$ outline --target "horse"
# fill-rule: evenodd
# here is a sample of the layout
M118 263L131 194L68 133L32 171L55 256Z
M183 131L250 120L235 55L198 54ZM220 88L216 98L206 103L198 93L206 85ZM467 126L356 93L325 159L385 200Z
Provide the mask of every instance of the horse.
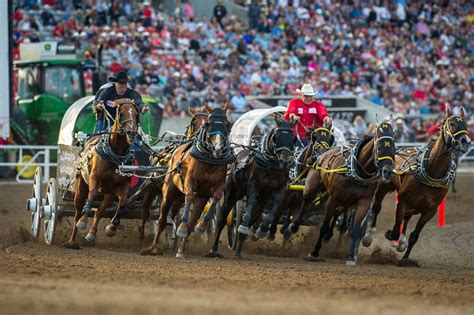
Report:
M463 110L457 115L453 115L450 108L447 108L440 132L440 136L428 144L421 150L414 148L407 148L398 152L395 161L395 175L390 183L380 183L374 198L372 210L374 218L363 240L363 246L370 246L375 235L377 218L381 208L381 204L386 194L396 190L398 194L398 202L396 208L396 217L394 227L386 232L385 237L390 241L398 241L397 250L405 253L400 262L400 266L418 266L417 262L409 258L411 252L418 239L421 232L426 223L435 215L438 206L448 192L450 183L454 180L457 163L456 157L461 152L467 152L470 143ZM406 234L407 226L411 218L414 214L421 214L414 230L409 237L407 246ZM400 228L403 220L403 229L400 234Z
M216 205L223 195L228 164L232 163L235 159L228 137L230 130L230 124L226 116L228 102L223 109L218 108L214 109L205 104L208 114L207 121L199 131L192 143L185 144L176 149L170 161L170 167L174 167L173 171L168 173L165 178L162 189L163 197L160 209L160 214L157 233L151 246L142 250L141 255L160 254L158 246L160 236L165 227L169 210L174 202L181 203L184 196L184 210L181 223L175 234L183 239L176 254L176 258L184 258L185 245L192 231L202 235L205 231L208 223L214 216ZM200 223L196 225L209 198L213 199L209 210ZM190 216L190 208L193 204L192 214Z
M326 190L328 197L325 206L325 215L318 240L313 250L308 256L309 260L318 261L323 239L327 237L327 234L332 232L330 225L332 219L347 211L351 207L356 206L351 234L352 241L346 262L346 266L356 266L358 248L366 227L366 218L370 204L380 178L385 182L390 182L392 178L395 150L393 134L393 128L390 122L378 122L372 135L361 138L353 148L336 147L328 150L321 155L317 162L308 173L303 194L303 202L294 220L284 232L286 237L297 232L302 220L307 205L313 201L317 195Z
M145 239L145 226L147 221L148 223L151 213L151 209L153 201L157 196L161 194L164 180L164 176L160 176L157 178L152 178L150 182L147 186L145 194L143 198L143 204L142 223L139 229L139 234L141 239ZM192 118L189 124L186 128L185 137L184 141L192 141L201 127L205 125L208 115L204 107L198 107L196 108L190 108L189 112ZM157 167L160 166L169 166L169 162L171 159L172 153L179 147L178 143L173 143L160 150L157 154L150 157L150 165ZM177 213L182 205L178 202L173 206L172 213Z
M260 225L255 234L259 238L269 237L269 227L272 222L278 208L286 194L289 177L289 167L296 139L293 130L293 124L276 118L276 126L264 135L259 150L242 150L237 157L237 162L233 164L230 174L226 181L223 204L217 220L217 229L213 245L208 256L213 257L220 257L218 246L220 235L226 223L228 215L238 200L247 197L247 203L241 223L238 229L238 240L235 255L240 258L243 244L249 232L250 227L256 223L262 212L263 208L270 200L274 202L270 213Z
M132 149L138 130L138 111L132 99L122 99L115 101L117 112L116 117L111 117L114 121L111 132L103 135L93 137L87 141L78 161L78 168L76 172L74 187L75 222L71 236L65 247L79 249L76 239L77 231L86 229L88 217L92 215L92 203L98 192L104 193L104 198L94 216L93 224L85 238L90 242L95 242L98 224L105 210L114 202L114 198L118 197L118 204L116 212L110 223L106 228L106 235L112 238L116 233L116 229L120 222L120 217L126 207L130 183L130 179L116 173L119 164L132 164L134 160L134 154Z
M295 166L296 172L295 171L296 177L293 181L293 183L297 183L301 180L305 179L307 173L313 164L322 153L334 145L335 139L332 130L332 126L328 125L323 127L316 126L316 129L310 131L311 142L304 150L301 155L301 158L297 160L297 165ZM286 195L277 212L271 225L270 234L267 240L274 241L277 229L277 225L280 221L282 215L286 210L286 218L281 230L281 234L285 230L290 222L290 218L293 209L297 209L302 201L302 195L301 191L293 191L289 190ZM303 168L297 166L301 164Z

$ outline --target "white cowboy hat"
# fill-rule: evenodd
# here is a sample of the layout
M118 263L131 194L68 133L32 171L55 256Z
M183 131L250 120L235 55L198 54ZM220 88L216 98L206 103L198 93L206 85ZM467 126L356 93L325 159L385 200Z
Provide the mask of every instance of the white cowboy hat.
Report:
M296 93L305 95L312 96L316 94L317 92L313 89L312 85L306 83L300 88L302 89L296 89Z

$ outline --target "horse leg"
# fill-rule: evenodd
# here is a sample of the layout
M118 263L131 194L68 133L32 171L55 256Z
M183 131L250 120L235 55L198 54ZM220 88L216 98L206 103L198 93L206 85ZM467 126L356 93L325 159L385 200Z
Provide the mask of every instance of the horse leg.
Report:
M216 235L215 235L213 244L209 254L206 256L211 257L223 257L218 252L218 248L220 236L223 229L226 225L228 216L230 212L235 205L237 201L237 195L235 190L232 185L232 180L231 183L226 187L226 191L224 195L224 200L217 217Z
M411 233L408 242L408 246L406 251L400 263L401 266L418 266L417 262L409 259L410 254L413 247L416 243L422 230L427 222L431 220L437 211L437 207L435 206L426 212L422 213L418 221L414 231Z
M279 207L283 200L287 192L287 188L286 187L282 189L274 192L272 197L273 203L273 205L270 213L269 214L263 221L260 225L256 232L256 236L261 239L269 236L270 232L269 231L269 227L270 225L273 221L276 216L276 212L278 211Z
M278 226L278 222L279 223L284 210L288 207L288 205L285 197L283 201L279 206L276 214L274 217L272 222L270 226L269 236L266 238L270 241L272 241L275 239L275 235L277 231Z
M396 249L399 252L404 252L407 246L406 230L407 230L408 223L412 216L411 214L409 215L405 215L403 223L402 233L397 244Z
M158 228L151 246L147 248L143 248L140 252L140 255L146 255L163 254L158 251L158 246L161 233L165 230L167 222L168 214L169 210L175 203L169 194L169 190L164 190L162 202L160 208L160 215L158 221ZM179 212L179 206L178 209Z
M371 209L370 210L372 218L370 225L365 234L362 240L363 247L369 247L372 243L375 236L377 219L382 207L382 202L385 196L389 191L379 184L375 193L373 201L371 205Z
M371 197L366 199L362 199L358 201L356 211L354 215L351 232L351 244L347 260L346 261L346 266L355 266L357 262L357 258L359 246L368 224L369 209L371 201Z
M82 215L82 210L84 206L87 195L88 186L82 178L81 176L76 177L75 194L74 199L75 211L74 224L72 233L68 242L64 244L64 247L74 249L80 249L80 247L76 240L77 231L78 231L77 225Z
M249 226L253 226L257 221L260 215L265 204L266 203L259 203L254 207L250 209L248 209L250 213L249 216ZM244 243L248 235L249 234L244 234L239 231L239 237L235 253L235 256L239 258L241 257L241 251ZM247 215L247 210L246 213Z
M255 186L255 183L251 182L248 183L247 198L247 206L244 213L243 217L242 222L238 228L238 232L246 236L249 234L250 226L250 221L252 213L252 210L255 206L257 202L257 190Z
M185 258L185 253L184 255L185 248L187 241L193 230L196 223L200 217L205 206L208 200L208 198L197 198L193 205L193 209L190 218L189 222L188 229L186 232L186 236L183 238L179 248L178 249L176 256L176 258Z
M143 201L142 223L138 230L139 230L139 236L142 241L145 237L145 228L146 224L150 219L151 212L151 208L154 198L158 195L159 191L157 193L154 188L156 187L151 187L144 196ZM150 185L154 185L156 184L152 184Z
M395 241L399 240L400 236L400 227L405 216L407 206L403 199L399 197L399 201L397 204L396 212L395 223L392 230L387 230L385 234L386 239L390 241Z
M212 202L210 208L206 214L201 222L199 222L198 226L197 224L194 231L198 234L202 234L206 231L208 222L214 218L215 217L215 213L216 207L223 194L225 186L225 182L219 187L218 187L214 193L212 198Z
M327 233L323 239L324 244L325 243L328 243L332 237L334 232L333 231L335 227L337 220L337 214L335 214L332 218L331 220L329 229Z
M109 194L105 195L103 200L101 204L95 213L93 221L93 224L88 233L85 237L86 240L91 243L95 243L96 239L96 236L99 222L103 215L103 214L108 207L113 203L114 199L114 195L112 194Z
M187 236L188 232L188 223L190 210L191 206L194 202L195 196L191 187L189 187L186 191L184 209L184 211L182 216L182 220L176 232L176 235L183 238Z
M111 220L111 224L107 225L106 228L106 234L108 237L112 237L116 235L117 226L120 225L120 218L121 216L125 211L127 204L128 194L128 190L129 186L127 185L117 193L118 199L118 204L116 212L114 216Z
M93 201L98 191L98 186L93 178L91 178L91 183L89 187L88 197L82 210L82 215L78 222L77 220L76 227L80 230L84 230L87 228L87 224L88 216L89 218L92 214L92 207Z
M333 198L329 197L327 201L326 202L325 211L325 215L323 223L321 226L320 230L320 234L317 243L316 243L312 252L308 254L308 259L311 260L320 260L319 256L319 252L322 246L322 243L323 239L328 232L330 225L331 218L334 216L335 206L334 201L333 203Z

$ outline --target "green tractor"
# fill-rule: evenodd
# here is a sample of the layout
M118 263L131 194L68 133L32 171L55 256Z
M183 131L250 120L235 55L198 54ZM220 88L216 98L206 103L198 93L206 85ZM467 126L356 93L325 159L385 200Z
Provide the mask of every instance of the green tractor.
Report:
M16 105L11 111L11 126L14 139L17 144L36 145L56 145L63 115L73 102L79 99L92 94L92 87L86 93L85 73L94 71L93 66L84 58L77 58L74 53L74 47L59 45L54 42L43 42L39 43L20 44L20 55L22 59L14 62L15 72L17 79ZM162 117L162 108L156 99L144 97L144 101L148 104L150 110L140 118L143 131L153 137L158 135ZM84 133L92 133L95 125L95 116L92 111L81 114L81 119L78 123ZM94 82L92 86L100 86L100 82ZM97 80L100 76L91 76Z

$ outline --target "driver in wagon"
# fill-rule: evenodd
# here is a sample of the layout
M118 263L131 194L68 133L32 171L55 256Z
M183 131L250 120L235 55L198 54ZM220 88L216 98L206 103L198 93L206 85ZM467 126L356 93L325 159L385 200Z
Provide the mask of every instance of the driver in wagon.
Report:
M134 100L135 104L139 113L145 113L148 111L148 107L143 102L140 94L127 86L129 79L126 71L117 72L117 75L109 77L110 82L102 86L97 93L93 102L93 110L96 114L96 120L95 133L100 133L108 130L113 126L113 121L110 117L115 118L116 112L115 101L120 99L127 98Z
M289 101L287 109L284 115L285 119L292 122L296 122L294 129L295 134L298 140L298 145L301 147L306 147L310 142L310 135L309 128L314 128L316 125L321 127L332 125L332 119L328 113L325 105L321 102L314 100L314 96L317 92L313 89L312 85L305 83L300 89L296 89L296 92L301 95L301 98L296 98Z

